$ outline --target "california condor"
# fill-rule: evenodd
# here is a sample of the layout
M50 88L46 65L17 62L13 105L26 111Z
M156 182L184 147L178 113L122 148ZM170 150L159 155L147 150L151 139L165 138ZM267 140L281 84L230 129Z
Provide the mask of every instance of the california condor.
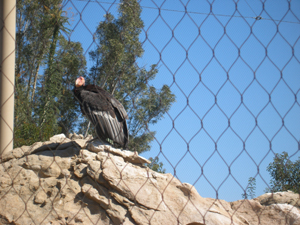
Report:
M95 85L85 85L85 79L81 76L76 79L75 86L73 91L76 99L79 101L81 110L82 112L89 120L94 126L97 134L99 138L105 141L108 138L113 141L117 145L126 148L128 143L128 132L126 120L128 117L126 112L122 104L109 93L100 87Z

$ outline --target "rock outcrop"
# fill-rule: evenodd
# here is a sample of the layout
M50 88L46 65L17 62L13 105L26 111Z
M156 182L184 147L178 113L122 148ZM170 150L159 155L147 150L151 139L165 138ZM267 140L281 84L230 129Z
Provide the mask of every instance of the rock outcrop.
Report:
M135 224L146 224L221 225L234 224L238 225L263 224L279 224L300 225L300 195L290 192L286 192L263 195L253 200L240 200L232 203L221 200L201 197L192 185L181 182L170 174L156 173L143 165L150 162L135 152L117 149L97 141L86 139L79 135L73 135L67 138L63 135L56 135L47 142L17 148L8 154L2 155L0 167L0 224L89 224L122 224L126 225Z

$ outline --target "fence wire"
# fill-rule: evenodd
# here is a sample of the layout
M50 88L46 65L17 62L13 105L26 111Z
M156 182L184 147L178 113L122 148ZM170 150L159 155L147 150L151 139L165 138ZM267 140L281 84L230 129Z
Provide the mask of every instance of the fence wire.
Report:
M154 108L157 98L161 98L157 108L168 109L159 113L164 117L145 116L141 109L150 111L152 106L144 107L139 101L138 96L125 81L133 72L125 68L118 72L119 61L112 65L99 65L96 59L100 47L97 26L110 20L109 13L118 19L118 8L127 2L76 0L55 1L57 6L50 1L34 1L31 7L22 5L29 2L19 0L17 4L17 23L14 143L17 150L13 151L14 158L23 157L22 164L13 172L5 157L1 156L0 172L5 174L0 181L0 204L14 205L6 201L8 196L19 195L18 201L24 202L23 211L16 213L10 220L18 224L26 214L31 224L46 224L49 216L60 217L59 209L54 206L56 201L70 193L77 193L78 185L69 180L70 173L61 158L66 157L57 150L70 147L63 138L58 143L46 142L27 147L38 140L45 141L55 133L64 133L73 140L72 145L79 146L74 141L77 136L71 132L83 133L87 123L80 113L72 93L76 77L85 76L90 83L109 84L109 72L98 81L97 76L105 66L113 73L120 73L113 85L105 88L113 93L117 85L120 91L114 96L127 106L129 130L133 136L133 126L140 130L135 133L136 137L153 139L149 151L142 154L145 158L158 156L165 169L181 182L191 183L190 192L194 186L201 196L215 198L204 214L190 197L183 207L178 213L163 199L175 178L170 179L164 189L159 189L157 184L152 183L162 199L153 210L151 214L143 213L141 224L156 224L155 215L163 203L176 222L181 225L183 212L189 203L202 217L204 225L208 220L208 212L214 204L218 204L226 211L226 205L221 199L229 201L244 199L234 212L238 211L245 202L252 204L246 198L250 185L248 179L256 178L258 195L263 194L263 187L270 187L270 177L266 169L277 153L288 152L290 160L295 161L300 155L300 95L300 25L299 2L286 0L276 4L271 1L153 1L140 0L142 26L139 40L144 51L140 58L135 58L135 68L139 67L153 102ZM148 179L138 189L133 188L134 182L125 179L125 171L130 167L127 163L119 168L109 154L102 163L114 167L119 174L120 180L113 183L115 190L110 190L97 176L103 171L98 165L91 166L87 169L94 174L96 188L87 177L77 181L90 186L73 200L83 203L76 214L60 219L61 224L83 223L85 216L91 224L132 224L132 221L120 222L112 215L108 221L104 220L105 209L114 207L121 186L129 191L128 195L133 197L130 207L140 206L138 196L147 185ZM26 152L44 151L48 153L35 153L41 158L49 156L54 158L49 164L35 168ZM157 94L163 90L165 84L177 100L168 107L162 103L166 96ZM100 199L97 205L88 201L94 188L109 200L106 206ZM47 174L56 172L61 180L51 191L47 187ZM87 170L82 163L89 160L81 155L73 166L74 172ZM32 204L40 204L41 208L48 205L36 221L31 210ZM21 198L26 190L17 186L36 181L30 188L33 193L28 199ZM145 71L151 71L151 65L158 65L155 80ZM129 139L129 150L137 150L139 141L131 145L134 139ZM26 167L33 171L31 180L21 180L28 173ZM136 118L145 118L145 124L135 124ZM122 32L119 38L128 44L125 37ZM233 225L235 213L229 216ZM0 224L9 222L0 217ZM129 86L126 93L121 85ZM45 194L49 202L41 200ZM288 219L279 224L290 224ZM260 225L260 215L255 211ZM101 214L95 216L96 208ZM112 31L109 37L115 38ZM73 107L78 110L72 114ZM79 172L76 179L83 175ZM55 119L56 125L51 124ZM78 153L75 147L74 154Z

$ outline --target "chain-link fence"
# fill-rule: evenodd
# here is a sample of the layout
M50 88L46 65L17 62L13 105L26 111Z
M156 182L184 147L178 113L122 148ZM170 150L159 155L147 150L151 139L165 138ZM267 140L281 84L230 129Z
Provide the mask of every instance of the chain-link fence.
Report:
M136 224L135 207L141 207L142 218L140 224L159 224L155 215L163 207L178 224L183 224L184 209L192 209L204 219L196 224L209 224L209 213L214 204L220 204L221 209L227 211L232 224L239 224L235 218L236 213L243 208L242 203L229 212L225 203L220 200L233 201L256 197L267 191L274 191L274 183L270 183L270 163L281 157L284 171L292 171L299 174L299 167L291 167L289 160L296 161L300 155L300 14L298 1L232 1L167 1L117 1L81 0L31 1L17 0L15 111L14 142L15 149L9 157L1 156L1 180L0 203L10 205L7 199L12 195L22 203L22 212L15 212L11 218L0 217L0 223L10 222L21 223L26 214L32 224L48 223L50 217L58 217L61 224L84 223L86 216L90 224ZM99 85L115 96L124 106L128 114L129 148L146 158L152 157L152 169L162 172L170 173L181 182L193 185L201 196L217 199L209 203L205 211L201 211L190 194L180 211L173 208L168 199L171 189L174 179L170 178L164 187L147 179L141 183L128 179L126 170L133 171L132 166L115 163L113 155L97 156L101 164L91 163L83 151L71 168L65 165L64 154L56 150L72 148L68 154L80 154L78 148L83 148L72 133L85 133L87 122L81 113L72 91L78 76L84 76L87 82ZM72 201L82 204L74 214L61 218L59 203L63 198L65 210ZM119 221L113 212L118 201L125 208L130 208L131 220ZM52 135L64 133L73 140L69 143L63 138L27 147L38 141L47 141ZM28 152L36 152L37 158L42 161L49 156L53 159L44 165L36 165L35 159L29 157ZM258 212L253 203L249 202L258 220L252 224L262 224L263 211ZM32 211L34 203L44 210L36 221ZM118 175L111 177L103 172L108 166L116 168ZM146 205L151 201L146 196L152 194L157 201L148 213ZM148 181L157 190L150 193L143 193ZM93 188L99 191L99 198L91 198ZM55 176L61 181L52 184L49 178ZM93 174L94 184L84 176ZM14 158L21 158L16 167L12 163ZM68 194L75 195L75 199L65 200ZM100 199L102 195L109 199L107 204ZM277 224L289 224L290 218ZM28 190L24 187L26 182L30 184ZM120 215L125 210L118 208ZM91 126L90 134L95 135ZM21 179L30 176L31 180ZM68 176L75 177L71 182ZM293 208L286 214L292 214ZM109 219L103 219L107 213ZM142 198L139 193L145 194Z

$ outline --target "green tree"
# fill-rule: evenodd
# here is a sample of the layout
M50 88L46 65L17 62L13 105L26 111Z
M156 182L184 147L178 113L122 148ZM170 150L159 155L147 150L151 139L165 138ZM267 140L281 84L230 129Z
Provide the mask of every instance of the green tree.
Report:
M105 20L98 25L96 35L97 49L89 53L94 65L91 69L87 82L96 84L102 87L115 96L124 106L129 116L128 122L129 136L129 140L128 149L139 152L149 151L151 147L150 144L154 138L155 132L149 130L149 125L157 123L169 109L171 105L175 100L175 96L171 92L168 86L164 85L159 91L151 85L150 81L154 79L158 71L157 65L151 65L148 70L144 67L139 67L136 60L141 57L144 51L141 43L139 39L140 34L144 25L140 17L141 12L141 8L137 0L121 0L119 7L119 17L115 18L109 13L105 15Z
M71 91L75 78L79 75L83 75L85 71L85 67L86 63L83 54L83 50L80 44L66 40L63 35L67 32L68 17L67 13L61 10L60 5L62 0L17 0L17 7L16 73L15 112L15 139L14 143L15 147L23 145L29 145L37 141L42 141L46 140L53 135L62 132L67 133L76 126L75 120L78 118L79 111L74 102L69 100L73 98Z
M163 163L161 162L159 162L159 158L157 156L154 158L150 157L149 160L152 162L147 166L151 169L157 172L164 173L165 173L165 169L163 167Z
M300 193L300 157L293 163L290 159L287 152L283 152L282 154L275 153L274 161L269 164L267 168L267 170L270 174L271 176L270 187L265 190L267 192L272 192L285 191L290 190L296 193Z
M15 139L14 143L15 147L25 144L30 144L40 139L40 131L34 117L36 90L40 68L44 65L44 61L46 58L47 50L50 45L51 30L47 27L47 23L43 10L44 2L37 0L17 0L17 7L16 32L16 65L15 96L15 133L14 135Z
M67 30L66 26L68 22L68 18L63 15L63 11L60 8L59 4L62 0L57 0L48 5L44 5L45 13L44 18L48 28L51 29L51 35L50 46L49 51L47 55L47 67L44 74L43 79L43 88L41 93L41 97L39 103L38 113L39 121L39 125L42 132L45 128L44 126L48 127L52 127L52 135L61 131L58 126L56 115L59 114L58 105L58 101L62 96L62 87L63 83L61 71L62 64L54 64L54 59L57 63L58 60L55 60L57 44L59 37L60 32Z
M256 179L252 177L251 176L248 180L248 184L246 188L244 193L242 194L242 198L247 199L249 198L252 199L255 197L256 181Z

